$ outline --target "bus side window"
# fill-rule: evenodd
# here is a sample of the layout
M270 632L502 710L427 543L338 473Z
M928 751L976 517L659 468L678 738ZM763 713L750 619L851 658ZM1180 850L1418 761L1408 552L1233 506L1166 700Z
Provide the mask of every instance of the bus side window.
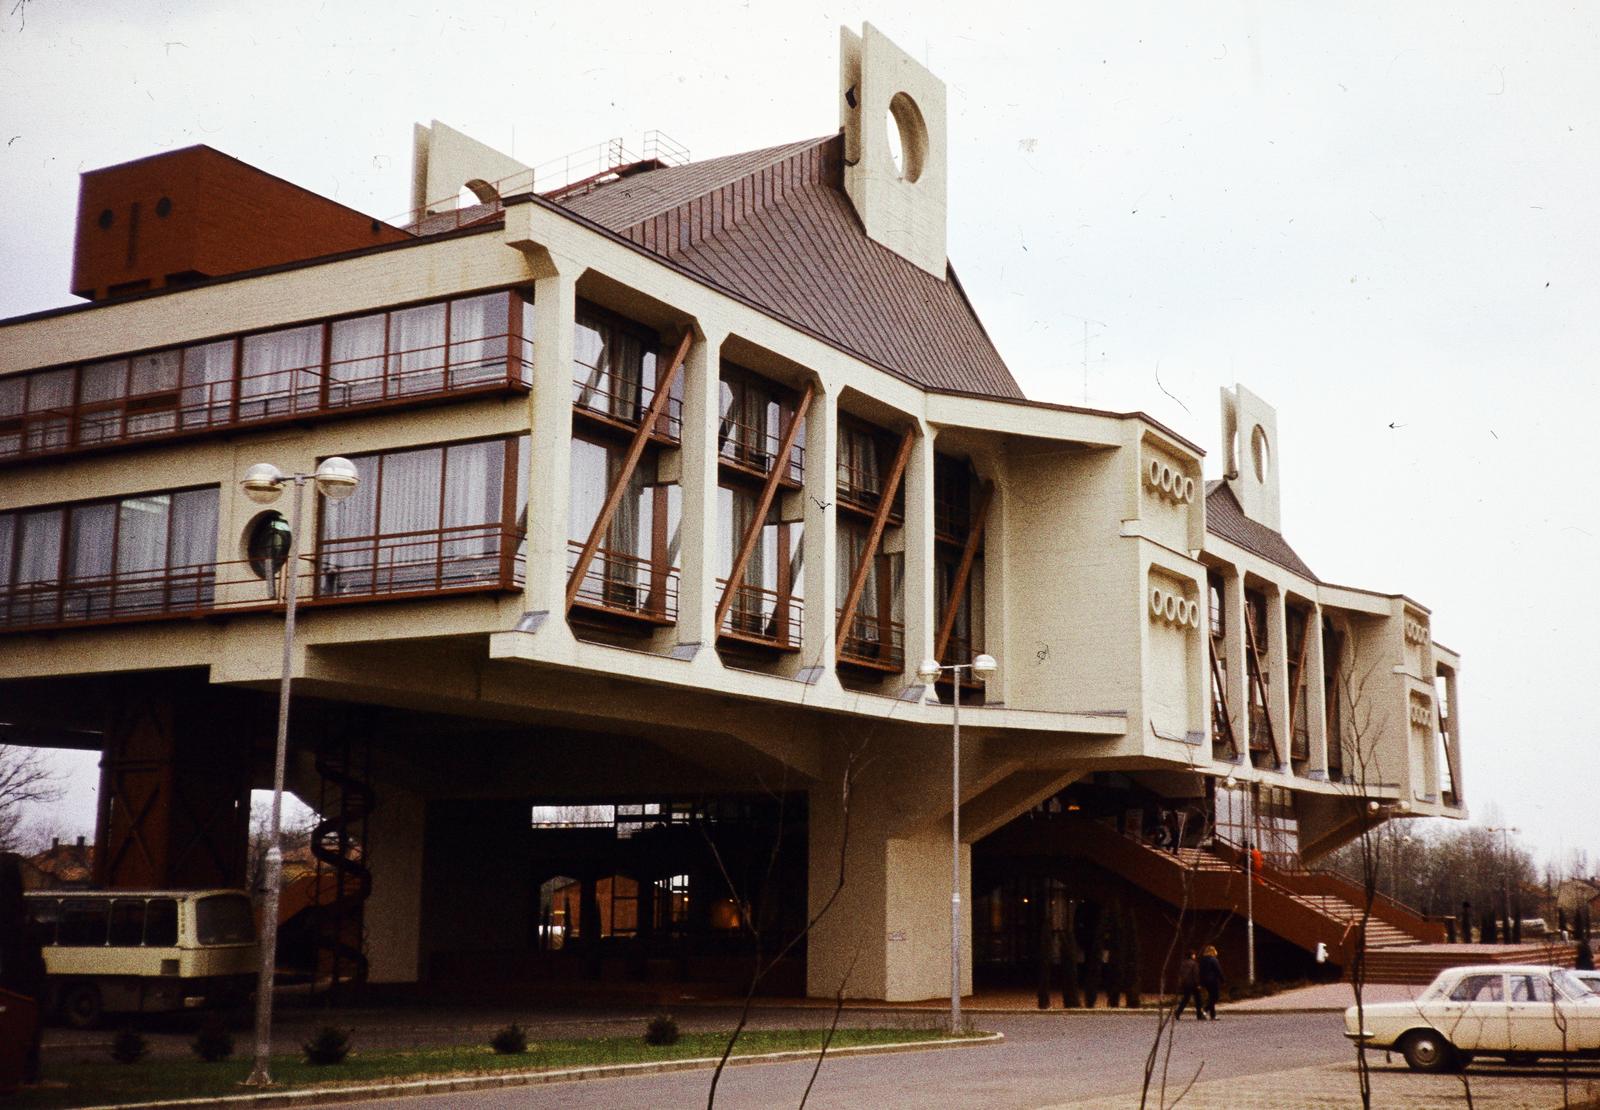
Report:
M158 898L148 901L145 929L145 945L151 947L172 947L177 945L177 904L175 899L165 898Z
M30 915L38 932L39 942L44 946L54 946L57 942L57 927L60 916L60 902L53 898L28 898L27 904Z
M117 899L112 904L109 935L109 945L117 947L136 947L142 945L145 928L145 903L143 899Z
M65 946L104 946L107 940L109 903L102 899L64 899L61 904L61 915L58 928L58 944Z

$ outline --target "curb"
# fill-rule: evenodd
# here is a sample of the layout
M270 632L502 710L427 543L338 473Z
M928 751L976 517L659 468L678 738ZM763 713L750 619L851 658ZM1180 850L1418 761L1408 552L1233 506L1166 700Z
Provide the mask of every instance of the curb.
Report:
M185 1110L206 1107L272 1108L328 1105L384 1098L457 1093L566 1082L642 1076L711 1069L719 1062L714 1056L650 1063L626 1064L442 1078L326 1088L311 1088L264 1093L133 1103L102 1104L82 1110ZM844 1047L828 1051L828 1057L857 1056L993 1046L1006 1038L999 1032L949 1041L918 1041ZM816 1059L815 1050L789 1050L729 1057L726 1067L745 1066Z

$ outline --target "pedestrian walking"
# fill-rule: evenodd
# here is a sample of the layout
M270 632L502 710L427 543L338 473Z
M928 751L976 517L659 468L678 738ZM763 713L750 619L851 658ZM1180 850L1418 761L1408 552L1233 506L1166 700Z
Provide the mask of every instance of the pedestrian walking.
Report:
M1180 991L1180 998L1174 1014L1174 1021L1179 1020L1186 1006L1192 1002L1196 1020L1205 1020L1205 1014L1202 1004L1199 986L1199 965L1196 951L1191 949L1180 963L1178 970L1178 984Z
M1205 1014L1214 1021L1216 1017L1216 1005L1225 979L1215 946L1207 945L1202 950L1198 962L1198 977L1199 985L1205 993Z

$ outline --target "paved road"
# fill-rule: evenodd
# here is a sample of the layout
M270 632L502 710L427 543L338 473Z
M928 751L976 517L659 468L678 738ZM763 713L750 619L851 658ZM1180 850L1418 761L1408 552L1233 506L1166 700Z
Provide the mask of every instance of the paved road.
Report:
M1133 1091L1136 1106L1143 1064L1153 1032L1153 1015L981 1015L978 1025L1005 1033L1007 1042L991 1047L835 1059L825 1063L807 1106L908 1110L976 1108L1032 1108ZM1207 1080L1334 1063L1349 1057L1339 1016L1330 1014L1229 1016L1215 1023L1182 1022L1168 1064L1170 1097L1198 1071ZM637 1078L597 1080L361 1104L419 1110L559 1107L619 1110L705 1105L709 1072L686 1072ZM797 1106L811 1071L811 1063L736 1067L724 1073L716 1104L726 1110Z

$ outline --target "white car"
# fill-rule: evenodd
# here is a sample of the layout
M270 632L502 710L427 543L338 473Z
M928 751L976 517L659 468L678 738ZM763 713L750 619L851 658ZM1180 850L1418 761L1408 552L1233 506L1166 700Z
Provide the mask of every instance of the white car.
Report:
M1570 970L1546 966L1489 964L1446 969L1414 1000L1364 1005L1359 1026L1356 1006L1345 1011L1346 1037L1372 1048L1400 1050L1412 1070L1431 1072L1464 1068L1476 1054L1491 1055L1526 1062L1542 1056L1583 1055L1600 1057L1600 995L1592 993Z
M1596 995L1600 995L1600 970L1576 970L1572 972L1573 977L1582 982L1585 987Z

